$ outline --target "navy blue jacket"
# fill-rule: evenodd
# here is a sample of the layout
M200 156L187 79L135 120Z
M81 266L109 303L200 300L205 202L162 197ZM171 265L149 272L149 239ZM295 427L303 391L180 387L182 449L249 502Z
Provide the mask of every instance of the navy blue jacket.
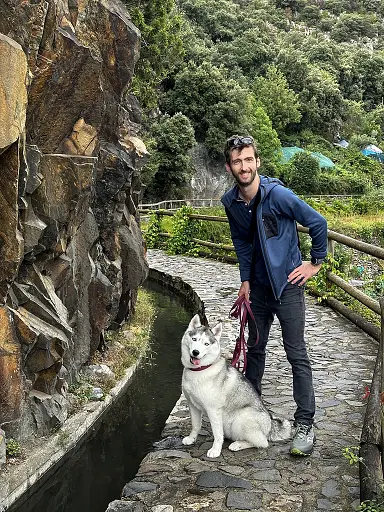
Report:
M271 178L260 175L261 200L257 207L256 213L257 227L263 256L271 285L276 299L280 299L282 293L287 283L288 275L302 263L296 226L296 222L309 228L309 234L312 240L311 255L316 258L325 258L327 254L327 223L324 217L299 198L276 178ZM221 200L225 208L229 223L233 242L239 262L241 281L251 281L252 248L253 242L250 238L253 199L248 207L239 197L239 190L236 184L232 189L225 193Z

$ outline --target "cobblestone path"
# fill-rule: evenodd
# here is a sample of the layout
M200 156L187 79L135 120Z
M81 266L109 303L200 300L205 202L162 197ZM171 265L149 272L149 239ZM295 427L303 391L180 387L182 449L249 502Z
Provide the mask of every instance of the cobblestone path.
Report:
M315 421L317 441L313 454L306 458L292 457L289 453L289 442L270 444L267 450L249 449L235 453L228 451L226 441L221 456L214 460L206 458L205 454L212 441L209 424L205 423L196 445L187 448L180 445L180 437L189 433L190 421L185 399L181 397L171 414L163 432L164 440L162 449L149 453L143 461L134 480L126 485L123 492L126 501L115 500L108 510L126 510L160 512L179 512L187 510L285 512L355 511L360 504L358 465L351 465L343 455L343 448L358 445L365 411L364 386L370 385L377 352L377 343L343 317L317 303L315 299L306 295L306 338L313 371L317 407ZM222 342L224 355L229 356L238 332L238 320L229 320L228 315L239 288L239 274L236 266L209 260L167 255L160 251L148 251L149 266L164 275L179 278L193 288L203 302L206 316L211 326L219 320L224 321ZM267 349L267 364L263 382L263 399L268 409L292 419L295 406L292 396L291 370L283 349L279 324L274 321ZM124 503L132 508L115 508Z

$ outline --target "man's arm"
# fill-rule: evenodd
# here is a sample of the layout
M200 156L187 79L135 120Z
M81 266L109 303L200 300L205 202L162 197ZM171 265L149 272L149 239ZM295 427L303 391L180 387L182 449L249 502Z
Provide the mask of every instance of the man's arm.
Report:
M297 196L289 189L285 189L280 187L276 187L277 197L276 196L279 212L290 217L302 225L309 228L309 233L312 243L311 252L311 256L317 259L322 259L326 257L327 253L327 222L324 217ZM319 272L321 265L314 265L310 262L304 261L301 265L294 269L292 273L288 276L288 281L294 284L303 285L309 279Z

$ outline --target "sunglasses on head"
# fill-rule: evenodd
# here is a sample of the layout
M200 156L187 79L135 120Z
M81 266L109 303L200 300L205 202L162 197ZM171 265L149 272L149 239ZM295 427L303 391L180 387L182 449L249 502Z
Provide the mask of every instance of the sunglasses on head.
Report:
M249 136L245 136L243 137L239 136L239 137L232 138L228 140L227 141L227 148L229 149L245 145L250 145L254 143L254 141L253 137Z

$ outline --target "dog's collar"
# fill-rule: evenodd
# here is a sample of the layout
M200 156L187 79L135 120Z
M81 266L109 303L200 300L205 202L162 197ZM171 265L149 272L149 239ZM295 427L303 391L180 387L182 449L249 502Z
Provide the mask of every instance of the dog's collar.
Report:
M208 365L202 366L195 368L188 368L192 371L199 371L204 370L210 367L211 366L213 365L210 364Z

